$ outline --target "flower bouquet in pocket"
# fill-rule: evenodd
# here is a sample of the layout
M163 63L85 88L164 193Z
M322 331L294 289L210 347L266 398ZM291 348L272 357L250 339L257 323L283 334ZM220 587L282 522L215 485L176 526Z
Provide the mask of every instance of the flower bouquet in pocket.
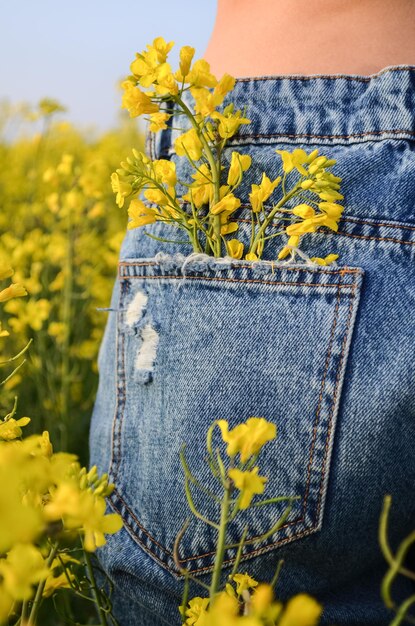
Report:
M337 161L320 154L317 148L309 153L299 147L292 151L276 150L282 162L281 172L275 178L263 172L260 180L250 186L250 238L245 243L238 238L239 225L235 215L241 205L238 188L252 163L251 155L228 149L227 141L236 135L241 127L250 124L246 111L235 110L231 94L237 80L226 73L218 80L210 71L209 63L202 59L193 61L194 49L188 45L181 48L179 68L174 72L167 58L174 44L158 37L131 62L131 73L122 83L123 92L122 107L128 110L131 117L146 116L150 133L157 133L169 128L179 132L174 143L175 155L187 160L191 173L188 180L178 180L175 161L167 159L152 159L144 153L134 149L112 176L112 186L118 206L123 207L128 200L129 230L158 222L174 225L184 234L184 239L173 243L190 243L194 252L217 257L225 256L252 261L261 260L266 242L280 236L282 243L276 254L279 261L289 256L293 259L299 251L302 237L323 227L336 232L343 208L338 202L344 198L340 191L341 178L330 171ZM324 258L312 257L312 263L326 265L336 260L338 255L331 254ZM275 218L280 225L276 232L269 232ZM145 232L149 236L166 242L150 232ZM191 107L186 92L190 92ZM186 189L181 195L178 189Z

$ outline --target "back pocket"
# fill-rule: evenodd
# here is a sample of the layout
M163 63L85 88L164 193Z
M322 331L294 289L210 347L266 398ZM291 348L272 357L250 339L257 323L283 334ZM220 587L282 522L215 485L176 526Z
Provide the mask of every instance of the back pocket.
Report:
M204 573L213 566L215 531L190 515L183 487L184 477L179 458L180 447L186 442L186 458L191 469L202 483L214 488L205 460L205 435L214 419L228 419L231 428L253 415L277 423L278 438L265 446L259 459L260 473L269 477L264 496L299 495L283 527L261 543L245 546L243 559L278 548L282 544L308 535L321 529L332 446L343 378L358 304L363 271L359 268L317 267L266 262L253 264L245 261L186 261L182 255L159 255L155 258L127 260L119 264L120 295L117 338L117 407L113 425L111 478L117 487L111 496L112 507L122 514L126 528L137 543L172 573L177 573L172 554L175 539L187 516L193 519L180 544L180 558L189 571ZM245 524L249 524L248 540L270 530L285 508L285 502L240 512L229 528L228 543L238 543ZM207 518L219 520L215 504L195 493L196 505ZM225 556L229 564L236 557L236 550L231 548Z

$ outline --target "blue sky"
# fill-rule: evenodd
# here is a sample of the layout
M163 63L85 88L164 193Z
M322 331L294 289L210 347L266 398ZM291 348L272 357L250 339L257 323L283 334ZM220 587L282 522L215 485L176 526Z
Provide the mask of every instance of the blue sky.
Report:
M2 36L0 40L0 52L2 60L0 98L15 102L26 101L33 104L45 96L57 99L68 108L67 119L84 127L94 126L101 131L116 125L121 97L115 86L121 77L127 75L136 51L140 51L157 36L161 35L177 44L171 53L172 64L177 63L179 46L187 44L196 48L196 57L203 56L213 27L217 1L197 2L193 0L120 0L70 0L65 2L54 0L21 0L5 3L2 9Z

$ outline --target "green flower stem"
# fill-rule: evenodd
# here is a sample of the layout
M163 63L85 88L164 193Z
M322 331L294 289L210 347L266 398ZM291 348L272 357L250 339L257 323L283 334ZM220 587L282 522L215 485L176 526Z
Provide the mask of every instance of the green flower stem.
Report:
M242 551L244 544L248 531L248 526L247 524L244 528L239 544L239 545L236 557L231 573L228 577L230 581L237 572L242 554Z
M39 584L37 588L34 600L32 606L28 621L31 626L34 626L36 622L37 613L40 607L42 601L42 597L46 581L47 580L42 580ZM58 544L56 543L51 549L48 557L46 563L46 567L50 568L54 559L55 559L58 549ZM22 622L24 625L25 621L23 618L23 611L22 613Z
M91 584L92 593L96 610L98 615L99 621L100 626L108 626L108 623L105 612L102 608L96 582L91 560L89 553L88 553L83 546L84 551L84 555L88 573L89 580Z
M211 149L199 126L190 110L180 97L176 95L175 100L186 114L193 127L196 131L199 138L203 146L211 169L214 188L214 196L213 203L215 204L219 201L220 179L219 172L215 158ZM213 228L215 237L214 252L215 257L221 257L220 224L220 215L213 216Z
M298 193L299 182L297 183L291 191L284 195L284 197L275 205L266 218L260 227L249 250L249 253L254 252L255 254L255 251L261 238L269 224L276 214L284 205L289 199Z
M218 589L220 582L220 577L224 558L227 523L229 509L230 493L231 487L229 481L225 488L224 496L221 505L221 515L219 527L219 534L216 549L216 553L210 589L210 599L212 601Z

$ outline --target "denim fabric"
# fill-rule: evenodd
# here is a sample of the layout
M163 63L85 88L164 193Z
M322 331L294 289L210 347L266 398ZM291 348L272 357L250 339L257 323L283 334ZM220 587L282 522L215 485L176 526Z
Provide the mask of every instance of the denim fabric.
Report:
M129 231L124 241L107 327L99 358L100 384L91 426L91 460L117 484L108 505L123 516L125 527L99 551L101 563L115 584L114 608L122 626L177 625L183 584L172 559L174 539L189 514L178 451L185 441L188 463L203 483L210 484L204 461L205 432L214 419L228 419L231 427L255 414L277 423L278 439L265 447L260 460L261 474L269 476L265 496L300 495L283 527L267 540L246 547L241 568L260 580L270 581L279 558L285 561L276 591L282 600L302 591L312 594L324 605L322 624L384 626L392 619L380 598L380 580L387 569L376 538L383 496L392 493L391 542L394 547L415 525L415 402L414 366L415 126L415 66L394 66L371 76L292 76L239 79L230 98L252 122L230 140L224 156L229 163L232 148L252 156L253 163L237 193L243 204L236 214L239 225L237 237L248 244L250 232L248 198L251 183L259 181L264 170L272 179L280 172L280 160L274 150L301 147L338 160L332 172L342 177L345 211L337 234L325 229L303 237L302 248L310 256L341 255L333 267L317 267L304 262L273 262L282 243L269 240L262 262L189 258L191 245L162 244L144 234L181 239L174 227L160 223ZM180 558L193 574L207 583L211 569L216 532L194 518L180 545ZM228 542L236 542L247 522L251 539L270 528L284 507L278 505L246 511L230 525ZM179 179L190 180L190 170L174 153L176 131L169 128L156 135L147 134L147 150L152 158L171 158L176 162ZM408 581L399 577L394 588L398 600L414 592ZM218 517L215 506L195 494L196 505L210 518ZM226 552L227 576L235 556L234 548ZM191 586L191 595L201 595L199 587ZM270 233L282 223L277 215Z

